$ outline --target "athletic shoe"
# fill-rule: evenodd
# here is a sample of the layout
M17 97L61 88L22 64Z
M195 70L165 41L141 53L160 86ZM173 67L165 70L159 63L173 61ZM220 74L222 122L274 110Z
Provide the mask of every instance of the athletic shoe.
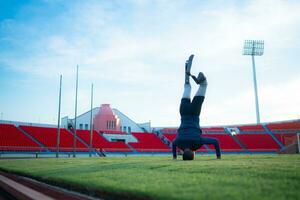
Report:
M192 54L186 62L185 68L186 74L190 75L190 73L192 65L192 60L193 62L194 55Z
M206 79L205 75L201 72L199 72L197 79L199 83L201 83L205 81Z
M188 84L189 84L189 76L191 75L190 73L192 65L192 63L194 55L192 55L194 54L190 55L189 59L186 61L185 66L185 83Z

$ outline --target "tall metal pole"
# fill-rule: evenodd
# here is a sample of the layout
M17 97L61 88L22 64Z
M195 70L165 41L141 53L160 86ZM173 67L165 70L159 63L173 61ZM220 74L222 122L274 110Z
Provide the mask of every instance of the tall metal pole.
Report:
M60 157L59 156L59 152L60 140L60 120L61 104L61 96L62 80L62 75L60 75L60 82L59 97L59 101L58 114L58 118L57 133L57 139L56 154L56 158Z
M298 154L300 154L300 133L297 133L297 137L298 147Z
M77 64L76 77L76 87L75 102L75 111L74 126L74 139L73 143L74 141L73 146L73 157L76 157L76 138L77 122L77 104L78 88L78 70L79 66Z
M91 112L90 117L90 152L89 156L91 157L92 148L93 148L92 144L93 134L93 121L92 119L93 115L92 111L93 113L93 83L91 86L91 109L90 114Z
M253 75L254 85L255 95L256 111L257 124L261 123L260 122L260 115L259 108L258 93L257 84L256 75L255 62L254 55L252 55L252 59Z
M256 112L257 125L258 124L260 123L260 116L259 107L257 83L256 75L255 60L254 56L262 56L264 52L264 41L262 40L245 40L244 47L244 51L243 55L251 55L252 57L253 78L255 96Z

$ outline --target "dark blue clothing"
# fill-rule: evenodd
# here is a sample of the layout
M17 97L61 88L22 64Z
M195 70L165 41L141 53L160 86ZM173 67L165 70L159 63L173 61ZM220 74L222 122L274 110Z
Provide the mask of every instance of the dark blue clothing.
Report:
M193 141L194 140L199 140L200 135L202 134L202 130L200 128L199 117L201 110L202 105L204 100L204 96L195 96L192 101L188 98L182 98L181 101L180 107L181 123L179 128L178 129L176 138L176 142L183 141L183 143L188 143Z
M192 101L188 98L182 98L181 101L180 107L181 123L179 128L177 132L177 137L175 138L187 140L188 139L194 139L198 137L202 134L202 132L200 128L199 115L200 117L201 108L204 100L204 96L195 96Z
M216 151L216 156L219 157L221 156L221 152L218 140L214 138L209 138L200 136L198 139L190 141L189 140L185 141L184 140L178 141L179 140L173 142L172 144L173 158L175 158L177 157L176 153L176 149L177 145L180 149L184 150L186 148L188 148L194 151L195 151L203 146L201 145L213 145Z
M220 156L220 150L218 140L211 138L205 138L201 137L202 131L200 127L199 118L201 111L202 105L204 100L204 96L195 96L192 101L188 98L182 98L181 101L180 107L181 123L179 128L177 132L177 135L172 145L173 157L175 158L177 157L176 152L176 146L183 150L187 148L194 150L200 149L203 144L213 144L216 150L217 156Z
M194 136L195 133L200 134L202 134L202 132L200 128L199 121L199 116L193 115L183 115L185 116L181 116L181 124L178 130L178 134L183 136L187 136L188 135L192 132Z

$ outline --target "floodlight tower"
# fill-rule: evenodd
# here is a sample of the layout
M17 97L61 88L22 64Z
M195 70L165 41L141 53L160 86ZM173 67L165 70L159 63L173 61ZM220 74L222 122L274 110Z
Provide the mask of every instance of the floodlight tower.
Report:
M255 60L254 56L262 56L264 52L264 41L262 40L245 40L244 46L244 50L243 55L251 55L252 57L253 76L254 86L255 94L256 112L257 124L261 123L260 122L259 103L258 99L257 82L256 77Z

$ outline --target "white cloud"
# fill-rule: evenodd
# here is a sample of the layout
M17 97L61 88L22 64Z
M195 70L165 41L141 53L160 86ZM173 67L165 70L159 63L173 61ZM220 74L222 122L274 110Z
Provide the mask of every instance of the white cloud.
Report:
M261 122L280 121L288 119L295 119L300 118L300 93L298 92L300 84L300 79L294 79L283 82L278 82L271 85L266 85L258 88L259 95L259 99L260 113ZM242 124L251 123L256 123L256 113L255 106L254 93L253 89L243 92L230 95L230 98L224 101L220 100L218 104L214 103L206 102L203 111L202 119L204 124L209 125L215 124L215 121L218 121L218 124L229 124L236 123L234 124L244 123Z
M66 10L48 21L49 25L45 30L37 30L42 25L37 25L35 20L29 21L15 21L9 24L10 28L15 32L11 35L5 35L5 41L11 41L15 44L21 43L24 49L5 52L0 51L0 60L14 69L49 79L63 73L67 100L71 99L74 83L75 67L78 63L80 67L80 83L83 88L81 92L82 97L81 102L86 102L89 91L88 87L92 81L97 85L96 101L109 101L125 110L128 115L139 121L146 121L150 118L154 125L174 125L178 123L178 100L181 94L183 75L183 64L187 56L191 53L196 54L193 72L205 71L210 82L203 123L208 124L251 122L255 116L252 93L252 80L250 59L242 56L243 39L265 39L266 45L266 54L257 60L258 67L257 72L261 87L265 88L274 80L278 80L279 74L284 74L280 81L299 80L295 75L300 73L299 68L296 61L287 63L287 59L298 59L292 53L299 43L300 6L299 2L283 1L256 1L242 2L237 1L223 2L224 6L218 6L219 2L206 3L179 1L155 1L150 3L146 1L130 1L120 3L92 1L79 1L74 4L66 4ZM265 94L269 94L270 89L261 89L262 120L277 120L274 107L280 107L281 119L291 118L295 115L291 108L284 106L298 97L295 93L289 93L292 99L283 100L279 98L265 98ZM288 91L296 89L292 84L286 84L284 90ZM21 33L31 39L20 40ZM66 113L73 113L72 108L69 104ZM82 110L88 105L82 105ZM7 25L2 29L7 30ZM49 88L49 83L44 85ZM284 65L285 69L280 68Z

